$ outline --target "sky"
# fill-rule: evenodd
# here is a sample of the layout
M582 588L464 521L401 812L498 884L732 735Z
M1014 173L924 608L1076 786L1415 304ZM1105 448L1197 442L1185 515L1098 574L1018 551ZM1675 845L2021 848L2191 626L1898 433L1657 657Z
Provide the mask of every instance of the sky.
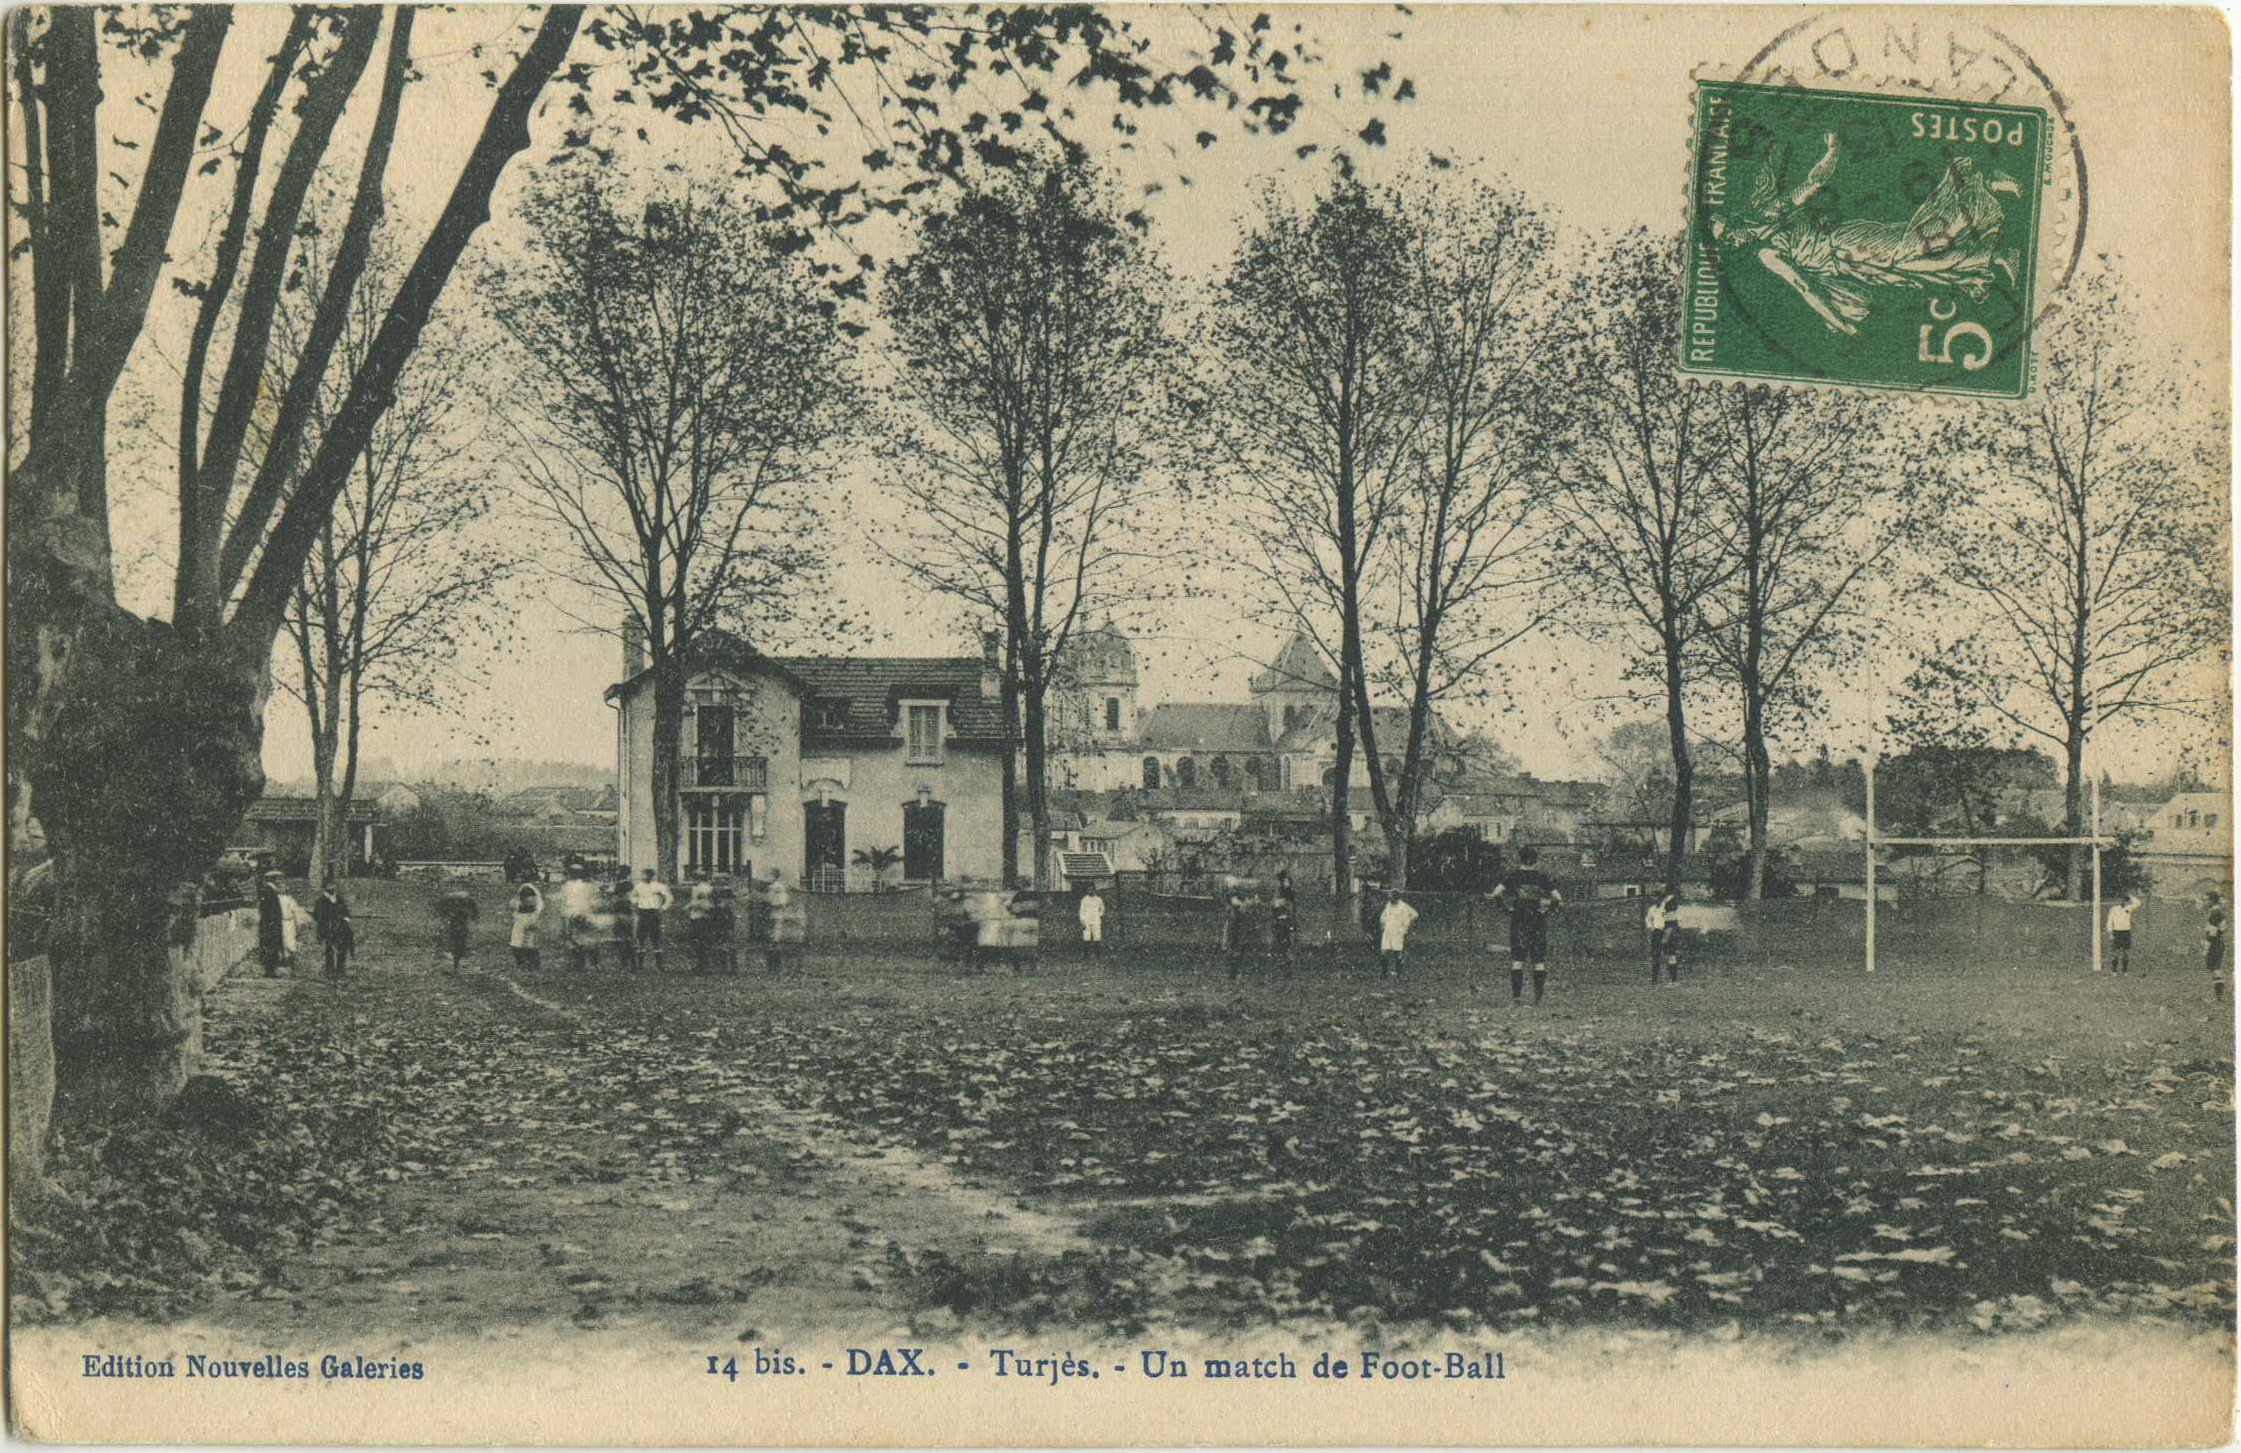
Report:
M1102 151L1101 158L1141 200L1162 253L1184 280L1206 284L1226 265L1266 186L1297 198L1328 181L1331 151L1344 144L1374 182L1437 155L1514 185L1548 209L1569 256L1629 227L1677 231L1683 214L1691 77L1781 66L1862 83L1895 81L2046 106L2074 128L2049 180L2050 250L2120 256L2146 329L2199 367L2206 398L2230 397L2228 37L2214 12L2000 7L1989 31L1985 11L1704 7L1658 11L1616 6L1327 7L1273 11L1278 32L1298 25L1326 58L1291 135L1255 138L1188 106L1146 117L1134 152ZM412 774L456 753L612 762L614 725L600 692L619 672L617 643L581 632L555 605L562 587L531 572L510 590L519 639L469 653L461 701L442 715L372 719L364 749ZM408 90L391 176L399 228L415 241L446 196L489 95L481 77L519 37L517 6L422 12L416 47L424 77ZM1478 721L1538 773L1579 776L1595 769L1589 739L1612 722L1620 658L1561 633L1521 648L1511 711ZM875 558L864 532L895 509L862 451L835 451L830 489L847 520L832 549L843 598L884 652L958 651L960 622ZM1143 701L1244 699L1246 678L1281 642L1217 595L1141 639ZM168 593L169 497L120 490L118 533L129 605L160 613ZM520 234L512 206L569 118L556 102L536 117L532 150L510 166L471 261L454 279L442 305L473 317L475 260L501 256ZM724 187L725 152L717 132L655 123L622 154L651 177ZM1839 751L1855 750L1904 662L1889 652L1835 683L1829 738ZM160 399L191 307L165 286L129 383ZM241 111L280 15L262 10L239 21L213 112ZM310 751L299 708L276 694L268 723L266 769L283 781L307 777ZM224 175L192 186L171 250L185 269L214 232ZM1129 14L1168 56L1205 43L1199 21L1186 11L1135 7ZM2111 742L2116 775L2146 775L2170 757L2168 738ZM1355 77L1379 59L1415 85L1414 101L1363 97ZM145 449L155 478L168 445L159 410L144 430L119 420L119 450ZM354 102L333 155L352 157L372 106L370 81ZM121 134L137 124L128 85L110 88L107 117ZM1384 122L1386 146L1370 150L1352 138L1372 118ZM1189 139L1203 125L1222 138L1204 151ZM502 514L489 528L520 532L520 519ZM863 244L891 256L893 232ZM1253 11L1217 12L1241 30Z

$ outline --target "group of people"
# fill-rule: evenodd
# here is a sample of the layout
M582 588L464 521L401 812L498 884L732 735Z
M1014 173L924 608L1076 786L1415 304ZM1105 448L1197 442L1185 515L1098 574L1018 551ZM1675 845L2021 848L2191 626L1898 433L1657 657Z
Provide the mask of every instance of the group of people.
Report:
M282 891L282 876L275 870L261 874L257 890L259 963L266 977L278 977L283 963L292 963L297 950L297 924L303 912L293 897ZM323 970L330 977L344 977L355 949L355 929L348 904L330 877L324 878L309 915L322 950Z

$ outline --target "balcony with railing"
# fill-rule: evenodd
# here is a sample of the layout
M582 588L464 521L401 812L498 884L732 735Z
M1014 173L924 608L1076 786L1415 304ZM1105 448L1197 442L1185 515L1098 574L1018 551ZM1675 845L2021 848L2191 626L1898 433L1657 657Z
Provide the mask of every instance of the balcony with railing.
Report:
M762 793L767 792L767 762L764 756L704 756L687 754L680 759L679 785L682 790L705 790Z

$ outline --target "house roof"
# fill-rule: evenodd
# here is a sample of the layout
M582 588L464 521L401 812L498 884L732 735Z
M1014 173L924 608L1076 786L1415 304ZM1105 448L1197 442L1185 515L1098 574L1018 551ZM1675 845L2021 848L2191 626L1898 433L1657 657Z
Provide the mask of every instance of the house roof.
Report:
M266 795L251 803L245 819L252 822L316 822L318 815L318 803L312 797L289 795ZM345 821L360 824L380 821L381 812L377 804L354 795L345 812Z
M731 632L709 631L687 657L688 669L696 671L719 667L765 672L785 680L805 701L830 702L845 708L842 725L825 729L811 717L804 732L811 749L867 740L892 741L900 732L898 702L908 699L944 700L950 704L950 735L960 742L1003 742L1001 700L982 695L984 662L978 657L828 656L768 657ZM629 695L651 679L650 667L607 689L609 700Z
M1253 798L1241 789L1206 786L1185 788L1179 787L1140 791L1134 795L1138 806L1143 813L1177 812L1241 812Z
M1156 750L1177 750L1264 753L1271 749L1265 710L1257 705L1240 703L1164 703L1153 708L1145 718L1138 735L1139 745Z
M1337 680L1319 650L1305 632L1295 631L1271 663L1251 679L1250 688L1255 694L1278 690L1305 688L1335 692Z
M801 683L805 698L846 705L846 727L832 730L812 722L806 733L811 747L870 737L889 741L900 733L898 703L907 699L939 699L950 703L950 733L959 741L1001 742L1004 738L1001 701L982 695L983 662L977 657L795 657L779 658L776 664Z

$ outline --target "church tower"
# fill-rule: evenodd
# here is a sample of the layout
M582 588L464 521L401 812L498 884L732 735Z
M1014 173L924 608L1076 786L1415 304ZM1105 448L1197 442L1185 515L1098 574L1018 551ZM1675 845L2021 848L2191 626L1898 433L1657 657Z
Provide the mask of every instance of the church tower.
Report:
M1067 649L1070 675L1083 703L1083 735L1085 742L1101 748L1133 742L1137 732L1138 667L1131 644L1110 618L1102 625L1077 636Z
M1269 740L1280 743L1290 730L1335 707L1338 682L1313 641L1304 631L1295 631L1274 660L1251 679L1250 692L1253 702L1267 712Z

